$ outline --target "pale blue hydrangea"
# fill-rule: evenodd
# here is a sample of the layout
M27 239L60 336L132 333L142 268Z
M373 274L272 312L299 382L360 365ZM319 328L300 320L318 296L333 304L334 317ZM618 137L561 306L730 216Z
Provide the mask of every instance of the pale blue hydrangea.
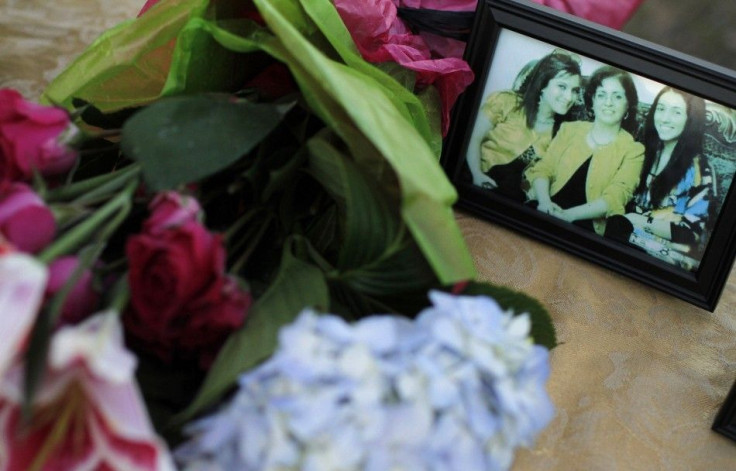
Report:
M238 391L219 411L190 425L185 432L192 438L176 451L177 459L184 470L332 471L353 470L377 471L504 470L511 466L516 447L529 445L551 419L554 411L544 387L549 373L547 349L534 345L529 337L530 321L526 314L515 316L501 310L494 301L486 297L463 297L434 292L429 294L433 305L420 313L414 321L394 316L372 316L351 324L336 316L303 311L294 323L280 330L278 350L269 361L241 376Z

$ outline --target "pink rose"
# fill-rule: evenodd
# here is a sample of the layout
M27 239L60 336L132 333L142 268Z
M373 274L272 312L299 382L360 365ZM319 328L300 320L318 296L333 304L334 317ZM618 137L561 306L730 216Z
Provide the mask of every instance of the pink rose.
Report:
M53 240L56 230L56 224L53 214L40 197L27 185L23 183L6 181L0 183L0 234L22 252L35 253L46 247Z
M77 153L60 142L60 138L65 131L76 129L70 122L69 116L63 109L43 106L26 101L17 91L10 89L0 89L0 178L11 180L29 180L35 170L46 176L55 175L66 172L75 164Z
M86 318L95 312L100 297L93 287L93 278L91 270L85 269L68 295L62 308L61 317L61 322L75 324ZM49 267L49 277L46 289L46 298L49 299L58 292L72 275L79 264L79 259L75 256L66 256L53 261Z
M212 360L229 333L243 324L250 301L250 295L240 288L225 275L225 251L221 236L213 234L193 218L184 217L179 224L160 224L175 215L189 214L183 207L178 211L170 204L175 200L157 198L152 205L152 214L143 226L143 232L130 238L125 246L129 264L129 282L131 297L131 308L125 318L126 328L139 344L165 361L172 360L176 352L185 357L198 357L204 367Z
M201 207L195 198L184 195L171 191L158 194L150 204L151 214L144 224L144 232L154 233L192 221L196 222L201 211Z

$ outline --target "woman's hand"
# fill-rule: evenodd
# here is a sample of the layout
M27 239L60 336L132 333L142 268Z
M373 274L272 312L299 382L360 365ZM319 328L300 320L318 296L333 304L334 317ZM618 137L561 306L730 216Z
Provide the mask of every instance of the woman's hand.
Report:
M668 221L661 218L651 216L651 214L644 215L633 213L629 213L624 215L632 224L635 227L664 239L668 240L672 240L671 223Z
M572 207L565 209L561 209L553 215L568 222L574 222L580 220L596 219L605 216L608 209L608 204L602 199L598 199L581 205Z
M485 189L494 189L498 187L497 183L490 177L482 173L473 174L473 184L481 187Z
M532 199L536 199L538 203L537 210L547 214L553 215L554 212L562 209L560 207L551 201L549 189L550 183L548 178L544 177L540 177L535 179L532 183L533 195L534 195Z
M631 223L635 228L645 229L647 222L647 217L643 215L635 213L628 213L624 215Z
M563 211L561 207L549 200L545 201L540 201L536 209L544 213L559 217L558 214Z
M577 220L577 219L573 211L570 211L570 209L563 209L558 207L558 209L551 214L565 221L571 223Z

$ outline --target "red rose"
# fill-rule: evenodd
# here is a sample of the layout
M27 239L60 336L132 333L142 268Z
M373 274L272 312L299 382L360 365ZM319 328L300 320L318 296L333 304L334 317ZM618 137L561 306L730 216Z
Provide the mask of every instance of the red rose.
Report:
M35 253L46 247L53 240L56 230L56 224L53 214L40 197L27 185L22 183L5 181L0 183L0 233L20 251L31 253Z
M68 114L61 108L43 106L26 101L17 91L10 89L0 89L0 178L12 180L29 180L35 170L46 176L55 175L68 171L75 164L77 153L60 142L60 138L65 131L76 129L71 125Z
M220 345L227 335L241 326L244 320L244 315L248 310L252 301L250 293L240 288L235 280L227 277L217 293L213 293L209 298L203 298L191 305L191 317L188 326L196 335L182 337L181 344L185 351L201 351L200 364L203 368L208 368L215 359L216 350L208 348L212 345Z
M171 221L171 215L191 214L182 208L177 209L170 204L176 200L170 196L153 200L151 217L143 224L143 232L130 238L125 246L129 264L129 282L131 297L131 310L126 315L126 329L142 346L166 361L170 361L178 352L186 357L198 356L206 365L212 359L227 335L242 324L250 301L249 295L231 282L224 272L226 255L221 236L211 233L194 218L184 216L179 224L161 224L162 221Z
M220 237L213 235L198 223L190 222L184 225L161 232L155 235L144 233L131 237L125 247L130 267L129 276L132 306L144 324L146 329L151 329L151 335L168 336L170 327L174 324L191 303L212 291L223 270L225 256Z

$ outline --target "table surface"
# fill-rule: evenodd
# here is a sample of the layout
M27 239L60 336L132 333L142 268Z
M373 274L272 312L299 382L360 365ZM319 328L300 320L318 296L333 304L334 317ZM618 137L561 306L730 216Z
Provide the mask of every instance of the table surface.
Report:
M552 372L548 387L558 413L531 449L519 451L514 470L604 470L608 469L647 470L736 469L736 444L709 429L736 375L736 280L732 272L715 313L709 313L624 277L493 224L458 212L457 219L475 260L480 278L526 292L544 304L552 315L561 345L551 352ZM0 87L14 87L31 99L37 99L45 85L101 32L124 19L133 17L143 2L138 0L0 0ZM698 20L691 16L680 28L687 28ZM650 22L635 17L635 21L646 27Z

